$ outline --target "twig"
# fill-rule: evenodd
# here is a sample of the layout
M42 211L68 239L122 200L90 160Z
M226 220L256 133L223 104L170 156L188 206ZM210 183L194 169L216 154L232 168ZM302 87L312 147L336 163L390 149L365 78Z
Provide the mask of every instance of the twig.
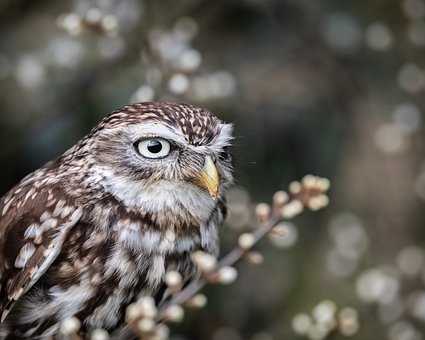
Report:
M159 307L158 311L150 321L154 321L158 327L163 326L169 319L169 310L174 309L182 313L181 307L190 301L203 288L210 283L221 283L219 276L220 272L225 269L234 266L237 262L266 236L272 233L275 228L281 223L298 215L306 208L313 210L318 210L324 207L328 204L328 198L325 194L329 188L329 180L309 175L303 178L302 182L292 182L289 187L290 195L282 191L276 193L273 198L273 205L271 210L267 204L259 204L256 211L260 224L252 233L242 235L239 239L239 244L219 261L212 270L202 270L198 262L200 272L204 274L197 280L192 281L188 286L174 294L172 298ZM155 334L155 328L146 333L140 332L140 321L144 319L142 312L142 316L135 319L128 323L125 330L125 334L131 334L131 331L141 339L147 340L156 339L164 339ZM181 319L182 314L178 313L178 319ZM120 339L124 338L121 332ZM205 254L206 258L211 255Z
M161 321L161 316L166 309L170 306L175 305L182 305L189 300L194 296L203 288L210 282L204 277L203 277L198 280L192 282L182 290L178 293L170 300L159 309L159 316L158 321ZM222 268L233 265L241 259L247 251L240 247L236 247L219 261L217 267L217 271ZM270 221L266 225L259 228L254 232L254 236L255 240L254 245L258 243L262 239L277 225L283 221L283 219L274 218Z

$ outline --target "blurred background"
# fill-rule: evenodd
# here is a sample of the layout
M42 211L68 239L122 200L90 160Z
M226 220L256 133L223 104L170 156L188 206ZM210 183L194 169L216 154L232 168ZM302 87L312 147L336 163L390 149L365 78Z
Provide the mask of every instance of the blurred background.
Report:
M107 113L127 103L154 100L184 101L206 107L236 126L236 186L229 194L230 216L222 234L223 252L232 247L239 233L254 226L253 203L271 200L273 193L309 173L331 178L331 205L321 213L308 213L286 225L287 236L260 244L265 263L256 267L240 264L240 279L232 287L208 287L209 305L201 311L189 314L184 324L172 330L172 340L201 340L360 339L419 340L425 338L425 201L425 139L423 122L425 106L425 0L318 1L302 0L97 0L51 1L0 0L0 193L4 194L22 177L63 152L85 134Z

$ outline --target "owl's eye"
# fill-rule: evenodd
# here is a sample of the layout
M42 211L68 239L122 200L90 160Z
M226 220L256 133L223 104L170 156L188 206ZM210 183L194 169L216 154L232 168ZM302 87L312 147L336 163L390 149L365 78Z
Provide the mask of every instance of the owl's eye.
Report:
M147 139L140 141L136 143L136 147L139 154L146 158L154 159L158 159L166 157L170 152L171 147L169 142L167 140L159 138L150 138L152 139Z

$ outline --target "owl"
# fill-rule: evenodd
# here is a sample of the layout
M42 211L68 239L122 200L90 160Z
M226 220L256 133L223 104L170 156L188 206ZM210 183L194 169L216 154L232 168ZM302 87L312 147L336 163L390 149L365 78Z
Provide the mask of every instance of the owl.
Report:
M192 252L199 250L218 256L218 228L226 215L225 192L233 180L230 150L232 139L232 125L224 123L207 110L184 104L149 102L128 105L107 115L89 134L61 156L28 176L0 200L0 316L0 339L37 339L56 335L62 321L74 316L81 321L83 333L99 327L113 332L122 328L127 306L142 296L152 296L158 303L166 298L168 291L163 279L168 270L180 271L186 283L197 278L197 271L190 258Z

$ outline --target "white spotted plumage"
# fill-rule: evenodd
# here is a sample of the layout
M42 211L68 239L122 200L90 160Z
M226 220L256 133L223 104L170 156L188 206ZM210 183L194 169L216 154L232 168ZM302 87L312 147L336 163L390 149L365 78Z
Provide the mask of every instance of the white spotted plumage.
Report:
M19 268L24 268L28 260L31 258L34 253L36 248L35 248L34 244L30 243L26 243L20 250L17 257L16 256L15 262L14 264L16 268L21 269Z
M125 306L142 296L153 296L159 302L169 294L163 289L165 273L170 269L179 271L185 281L197 278L196 268L190 260L191 251L202 250L216 256L218 252L218 226L222 223L225 213L224 193L232 181L232 164L227 152L232 140L232 126L224 123L206 110L185 104L161 103L143 103L126 106L110 114L87 136L56 160L27 176L0 201L0 269L1 273L0 306L1 315L0 336L9 335L18 338L35 338L56 334L63 319L75 316L81 320L83 333L101 327L112 331L121 329ZM167 140L171 146L165 157L157 160L147 159L138 153L134 143L147 138L161 138ZM200 182L201 175L206 164L214 166L218 182ZM216 183L218 189L212 192L208 186Z

